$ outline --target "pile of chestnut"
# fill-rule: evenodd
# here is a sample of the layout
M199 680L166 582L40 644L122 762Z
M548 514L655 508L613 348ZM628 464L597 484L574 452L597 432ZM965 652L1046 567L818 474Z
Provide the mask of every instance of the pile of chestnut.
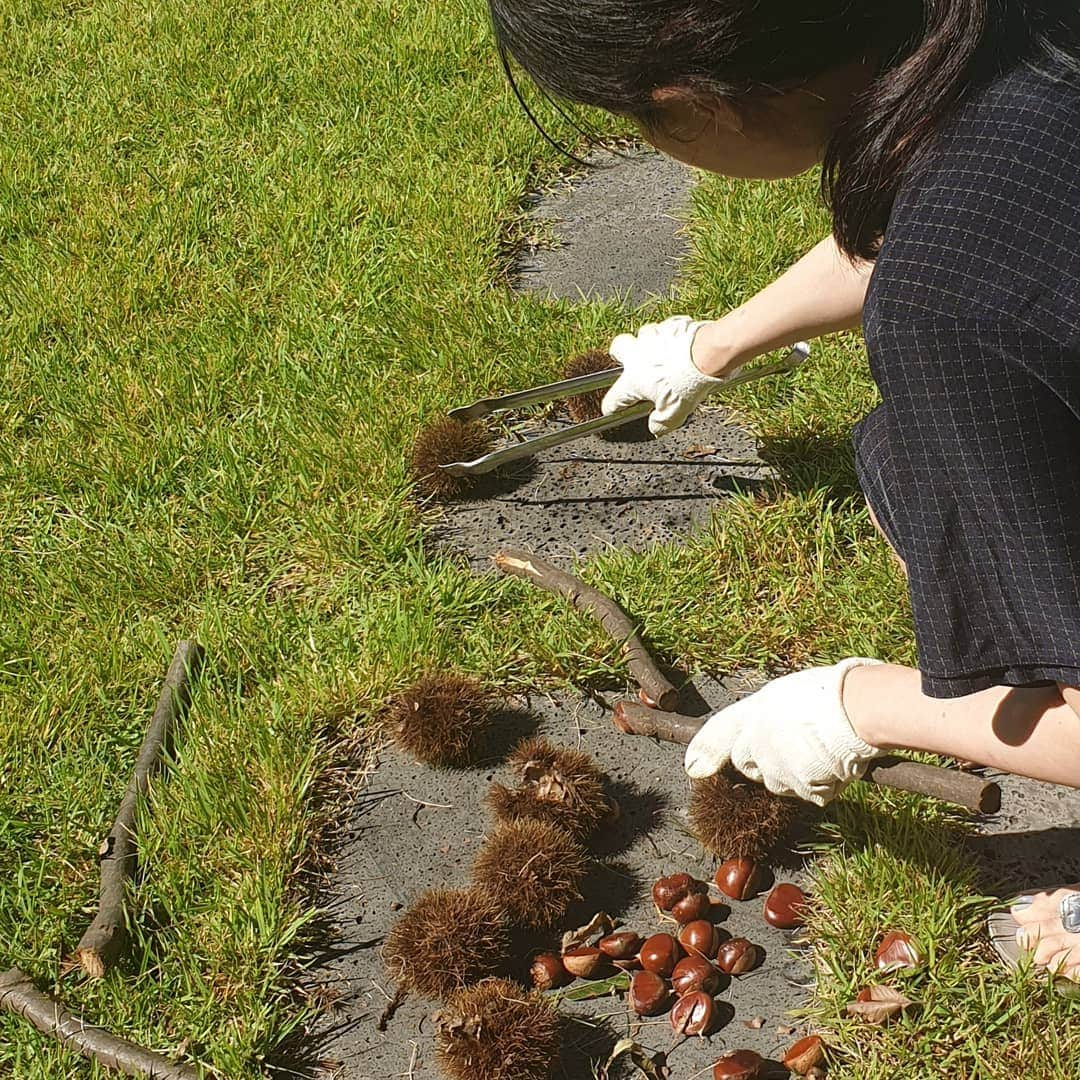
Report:
M682 1036L709 1036L732 1018L721 1011L730 1007L714 1000L725 976L739 977L757 968L764 952L747 938L729 936L709 919L713 907L708 884L684 872L658 878L651 891L657 911L678 925L675 933L658 933L645 937L632 930L620 930L601 938L593 945L582 945L557 953L542 953L535 957L530 972L533 984L543 991L567 985L573 978L598 979L616 969L630 973L629 1006L640 1017L653 1017L668 1013L673 1032ZM739 901L751 900L765 890L769 871L751 859L741 858L725 861L715 874L715 885L726 897ZM767 892L762 915L771 926L788 931L802 926L806 896L796 885L782 882ZM750 1080L761 1075L765 1062L755 1051L743 1050L725 1054L713 1067L714 1080ZM784 1061L798 1076L821 1076L825 1050L818 1036L796 1042Z

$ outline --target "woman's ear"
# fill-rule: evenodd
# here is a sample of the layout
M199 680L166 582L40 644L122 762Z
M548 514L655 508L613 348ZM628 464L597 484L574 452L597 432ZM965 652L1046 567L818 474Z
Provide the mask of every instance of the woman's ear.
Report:
M651 94L654 104L668 119L672 128L687 131L709 129L718 129L738 133L743 132L743 117L730 101L710 95L704 95L684 87L670 86L654 89Z

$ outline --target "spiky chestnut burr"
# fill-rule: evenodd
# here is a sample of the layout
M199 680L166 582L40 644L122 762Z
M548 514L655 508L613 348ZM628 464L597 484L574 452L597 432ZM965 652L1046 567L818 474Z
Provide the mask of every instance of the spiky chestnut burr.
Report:
M488 979L452 997L437 1018L437 1056L441 1067L452 1080L548 1080L559 1058L560 1026L557 1013L539 993L526 991L515 983L502 979Z
M463 767L474 763L479 755L483 738L490 725L498 696L472 677L453 673L431 673L423 677L390 700L386 717L397 746L416 759L435 767Z
M612 356L605 350L593 349L572 357L564 366L562 373L562 379L569 379L596 372L615 368L619 366ZM577 424L601 416L601 405L606 389L599 389L571 397L566 400L566 408L571 419Z
M605 793L604 776L590 755L582 751L557 748L544 737L525 739L515 747L508 760L520 781L518 788L509 788L499 783L492 784L487 797L488 804L497 819L504 822L524 819L545 822L563 827L579 840L585 841L603 823L612 819L616 812L614 803Z
M703 847L723 859L740 858L763 859L771 852L792 826L799 811L799 803L795 799L774 795L761 785L750 782L729 767L710 777L693 782L689 810L691 828Z
M485 426L476 421L462 422L444 417L431 423L420 432L414 444L410 461L410 474L420 496L444 501L464 495L472 487L473 477L452 475L440 467L458 461L470 461L489 452L493 444L492 435Z
M508 927L499 905L474 888L463 890L431 890L424 893L392 926L383 948L383 959L388 973L402 989L430 998L441 999L501 970L508 961L510 948Z
M513 923L546 930L556 925L574 901L580 898L579 886L587 871L588 858L583 846L565 830L545 822L523 820L500 825L486 840L475 861L473 871L473 883L506 913Z

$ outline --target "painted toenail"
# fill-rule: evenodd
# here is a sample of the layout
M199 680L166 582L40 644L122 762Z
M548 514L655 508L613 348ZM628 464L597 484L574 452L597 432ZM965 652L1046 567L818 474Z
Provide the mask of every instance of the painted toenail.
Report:
M1034 897L1030 895L1022 895L1015 900L1011 905L1011 909L1015 911L1021 911L1031 906L1034 902Z

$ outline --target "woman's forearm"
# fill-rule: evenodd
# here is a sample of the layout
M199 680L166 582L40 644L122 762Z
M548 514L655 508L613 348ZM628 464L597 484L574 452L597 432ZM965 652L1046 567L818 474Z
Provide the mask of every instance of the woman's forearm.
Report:
M831 235L816 246L779 278L742 305L700 329L694 341L693 360L705 374L729 374L754 357L800 340L808 340L831 332L858 327L861 323L863 303L874 264L867 262L853 263L839 252Z
M1016 774L1080 788L1080 716L1068 699L1076 696L1072 691L1061 692L1057 687L1035 688L996 687L955 699L936 699L923 696L919 671L894 665L859 667L848 674L843 687L844 706L854 729L867 742L885 749L910 749L928 751L968 760Z

